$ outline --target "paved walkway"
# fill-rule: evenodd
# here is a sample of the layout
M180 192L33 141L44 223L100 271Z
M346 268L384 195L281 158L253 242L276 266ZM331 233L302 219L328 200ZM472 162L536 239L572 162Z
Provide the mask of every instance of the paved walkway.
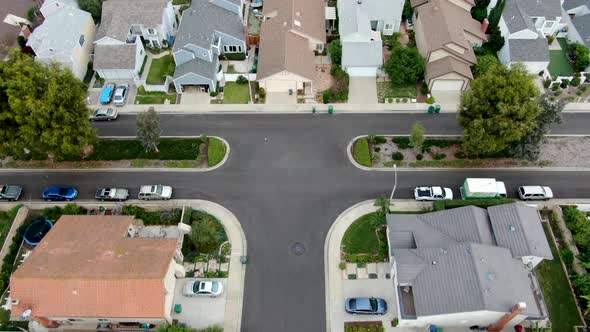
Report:
M326 331L331 332L338 332L344 330L344 323L347 319L343 310L337 310L343 306L342 299L346 293L342 277L342 272L339 267L340 259L340 248L343 236L347 229L355 220L364 215L378 210L378 207L374 206L374 200L367 200L352 206L339 215L332 225L326 237L324 248L324 263L326 286ZM393 200L391 209L399 211L415 211L432 206L432 203L418 202L411 200ZM385 331L391 331L390 324L384 323Z

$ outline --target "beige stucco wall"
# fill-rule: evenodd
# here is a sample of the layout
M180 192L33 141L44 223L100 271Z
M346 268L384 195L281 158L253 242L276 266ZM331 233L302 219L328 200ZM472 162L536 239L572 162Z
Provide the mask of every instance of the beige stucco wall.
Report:
M450 73L443 75L430 79L428 82L429 89L431 89L434 83L434 81L439 80L458 80L463 81L462 91L464 91L468 89L469 85L469 79L463 76L456 73Z
M296 89L303 89L303 82L312 82L312 80L304 78L300 76L287 71L283 71L276 74L272 75L258 81L261 88L262 87L268 92L272 90L272 87L273 81L296 81ZM283 92L288 92L287 90ZM312 87L313 89L313 82Z
M423 24L420 15L418 15L417 19L415 16L415 24L414 28L415 34L416 45L422 57L427 58L428 52L428 51L423 30Z
M165 296L165 304L164 302L166 318L168 322L172 322L171 313L173 303L174 293L176 284L175 269L176 262L172 258L164 280Z
M82 33L84 34L85 40L83 47L76 47L72 55L72 71L76 77L82 80L86 73L87 69L87 65L90 60L90 54L92 53L94 45L93 42L95 38L96 30L92 17L90 17Z

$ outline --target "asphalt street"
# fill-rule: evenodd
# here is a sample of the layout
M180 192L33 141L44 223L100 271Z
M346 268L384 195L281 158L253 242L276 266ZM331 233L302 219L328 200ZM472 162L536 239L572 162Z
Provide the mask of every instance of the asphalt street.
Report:
M140 184L160 183L174 186L174 198L206 199L222 204L236 215L243 226L248 243L249 262L247 267L242 327L243 332L290 331L325 331L325 321L323 249L325 237L331 224L341 212L357 202L382 196L388 196L393 184L393 172L367 172L355 168L347 159L346 148L352 137L366 133L387 134L405 134L414 122L422 121L430 134L460 134L453 115L389 114L353 115L311 115L162 115L163 135L215 135L224 137L232 148L227 164L212 172L199 173L146 171L142 173L95 171L74 172L56 171L47 172L29 171L0 172L0 183L22 184L25 188L24 199L38 199L42 188L49 185L73 185L80 189L80 198L91 198L97 186L120 186L132 188L131 195L136 195ZM558 198L590 197L590 172L502 171L467 170L425 171L398 171L398 187L395 198L410 198L411 187L423 184L450 185L458 195L458 188L466 177L495 177L504 181L512 194L518 185L533 184L550 185ZM97 124L99 134L105 136L135 135L134 115L123 115L115 122ZM589 134L588 115L566 114L564 125L556 127L554 132L561 134ZM305 252L298 256L291 249L298 242L305 246Z

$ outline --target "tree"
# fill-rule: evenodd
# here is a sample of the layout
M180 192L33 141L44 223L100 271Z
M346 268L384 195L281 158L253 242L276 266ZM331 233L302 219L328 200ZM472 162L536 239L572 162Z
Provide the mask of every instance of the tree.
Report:
M485 74L472 82L471 89L463 94L459 109L458 123L464 128L464 147L468 152L484 154L506 151L512 143L520 140L531 132L536 126L536 119L539 112L539 93L534 81L535 77L529 74L522 65L514 65L511 69L504 66L494 66Z
M48 66L23 53L17 49L12 49L9 60L0 64L0 147L1 151L16 158L30 158L31 152L41 157L47 155L51 158L58 160L68 157L79 157L87 147L91 146L96 140L96 134L88 119L90 111L85 102L87 93L85 84L73 76L69 69L62 69L56 63Z
M525 136L519 141L513 143L511 150L512 154L517 158L533 161L537 160L540 154L541 146L545 140L545 136L550 130L553 124L562 122L562 118L561 114L565 105L565 103L561 101L557 103L552 102L545 94L539 103L540 107L540 111L536 119L536 127L532 132Z
M189 237L195 248L198 253L211 253L215 251L220 243L221 240L219 231L215 222L208 218L201 218L196 220L192 224L192 230Z
M497 28L500 21L505 4L505 0L498 0L496 4L492 9L488 17L489 24L489 28Z
M385 71L389 77L392 83L397 85L417 83L423 77L425 66L425 61L419 53L417 49L412 47L405 48L400 46L397 46L392 49L391 57L384 66Z
M329 43L329 53L333 64L335 64L339 66L341 65L342 53L342 48L340 40L336 39Z
M582 71L590 65L590 52L586 46L577 42L576 42L569 45L568 53L570 58L574 64L577 71Z
M413 9L411 5L411 1L409 0L405 0L402 13L402 17L406 19L412 18L413 14Z
M484 22L483 21L488 15L487 11L487 7L489 4L490 0L476 0L475 2L475 6L472 7L471 12L472 17L476 20L480 22Z
M417 153L420 153L424 142L425 141L424 132L425 134L425 129L423 125L419 123L415 123L412 127L411 129L411 133L409 138L410 142L410 146L412 146Z
M496 27L491 27L490 26L489 31L490 36L489 41L484 44L484 47L494 52L498 51L503 47L505 42L504 38L501 34L500 28Z
M384 215L388 214L390 211L390 207L391 203L389 199L388 198L380 197L375 200L374 205L375 206L380 208L378 211L379 214Z
M160 131L159 116L153 107L149 107L148 111L139 114L137 118L137 137L141 142L147 152L156 151L154 152L159 152L158 147L160 135Z
M77 0L79 8L90 13L96 23L100 22L101 18L102 10L102 0Z
M486 72L490 70L491 67L498 65L500 65L500 63L496 56L492 54L487 54L483 55L477 56L477 63L474 67L474 76L477 77L483 76Z

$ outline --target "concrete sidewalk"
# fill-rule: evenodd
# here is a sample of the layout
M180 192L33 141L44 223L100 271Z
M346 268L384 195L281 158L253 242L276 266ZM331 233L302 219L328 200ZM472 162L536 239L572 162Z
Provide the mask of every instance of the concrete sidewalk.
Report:
M352 206L339 215L332 225L326 237L324 248L324 260L326 289L326 331L331 332L337 332L344 331L344 322L348 319L338 311L333 308L342 308L344 304L339 301L343 296L343 286L342 273L339 267L341 250L340 248L343 236L350 225L360 217L369 213L377 211L378 207L374 206L374 200L367 200ZM392 200L392 204L391 209L397 211L418 211L428 207L432 207L432 203L426 202L417 202L413 200ZM384 322L385 331L392 331L391 325Z

